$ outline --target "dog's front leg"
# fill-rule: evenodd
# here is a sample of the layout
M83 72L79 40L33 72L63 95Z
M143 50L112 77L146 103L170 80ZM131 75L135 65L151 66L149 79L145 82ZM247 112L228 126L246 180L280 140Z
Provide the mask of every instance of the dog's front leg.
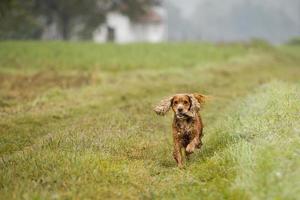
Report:
M197 142L198 141L193 140L187 145L186 150L186 152L189 154L193 153L195 149Z
M181 145L179 139L176 137L174 137L174 145L173 156L175 160L176 161L179 168L183 168L183 162L181 149Z
M179 168L183 168L183 163L181 149L180 145L177 143L177 144L175 143L174 145L173 156L176 161Z
M198 129L200 130L196 130L195 136L187 146L186 148L186 152L189 154L193 153L195 149L196 148L200 148L202 144L201 140L202 134L202 128Z

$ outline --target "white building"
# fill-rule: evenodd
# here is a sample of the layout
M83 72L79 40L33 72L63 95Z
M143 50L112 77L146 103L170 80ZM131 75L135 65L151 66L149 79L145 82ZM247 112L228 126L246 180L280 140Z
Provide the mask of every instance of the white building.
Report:
M153 7L152 9L135 21L131 21L128 17L118 12L109 12L106 18L106 22L103 24L94 32L93 37L94 41L101 43L110 41L118 43L141 42L160 42L166 40L167 34L166 16L164 10L160 7Z

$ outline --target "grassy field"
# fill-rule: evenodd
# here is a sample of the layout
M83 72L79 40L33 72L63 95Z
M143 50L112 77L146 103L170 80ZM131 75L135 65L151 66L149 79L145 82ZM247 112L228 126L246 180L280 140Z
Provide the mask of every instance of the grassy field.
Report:
M257 199L297 199L300 195L300 46L284 46L274 47L261 42L254 42L246 44L164 44L100 45L88 43L38 42L9 42L0 42L0 199ZM184 170L179 170L172 157L171 114L166 117L157 117L151 108L163 97L180 92L200 92L214 97L201 112L205 125L202 149L194 154Z

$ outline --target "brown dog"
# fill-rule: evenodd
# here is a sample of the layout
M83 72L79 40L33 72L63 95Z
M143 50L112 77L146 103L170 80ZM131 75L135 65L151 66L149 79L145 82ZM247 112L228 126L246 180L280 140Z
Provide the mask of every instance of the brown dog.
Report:
M201 118L199 114L200 106L204 103L206 96L199 94L176 94L176 95L162 100L153 110L159 115L165 115L171 108L174 112L174 117L172 126L173 130L174 149L173 154L179 168L183 168L183 162L181 150L183 147L185 150L185 154L187 157L194 152L195 148L200 148L202 144L201 139L203 135L202 133L203 127Z

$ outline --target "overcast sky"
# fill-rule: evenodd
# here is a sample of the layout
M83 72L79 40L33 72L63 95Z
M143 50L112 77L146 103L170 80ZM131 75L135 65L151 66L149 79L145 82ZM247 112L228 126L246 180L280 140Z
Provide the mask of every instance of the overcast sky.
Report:
M253 38L262 38L274 43L279 43L284 42L290 38L296 36L300 36L300 0L166 0L165 5L168 13L169 37L173 39L182 39L220 41L247 40Z

